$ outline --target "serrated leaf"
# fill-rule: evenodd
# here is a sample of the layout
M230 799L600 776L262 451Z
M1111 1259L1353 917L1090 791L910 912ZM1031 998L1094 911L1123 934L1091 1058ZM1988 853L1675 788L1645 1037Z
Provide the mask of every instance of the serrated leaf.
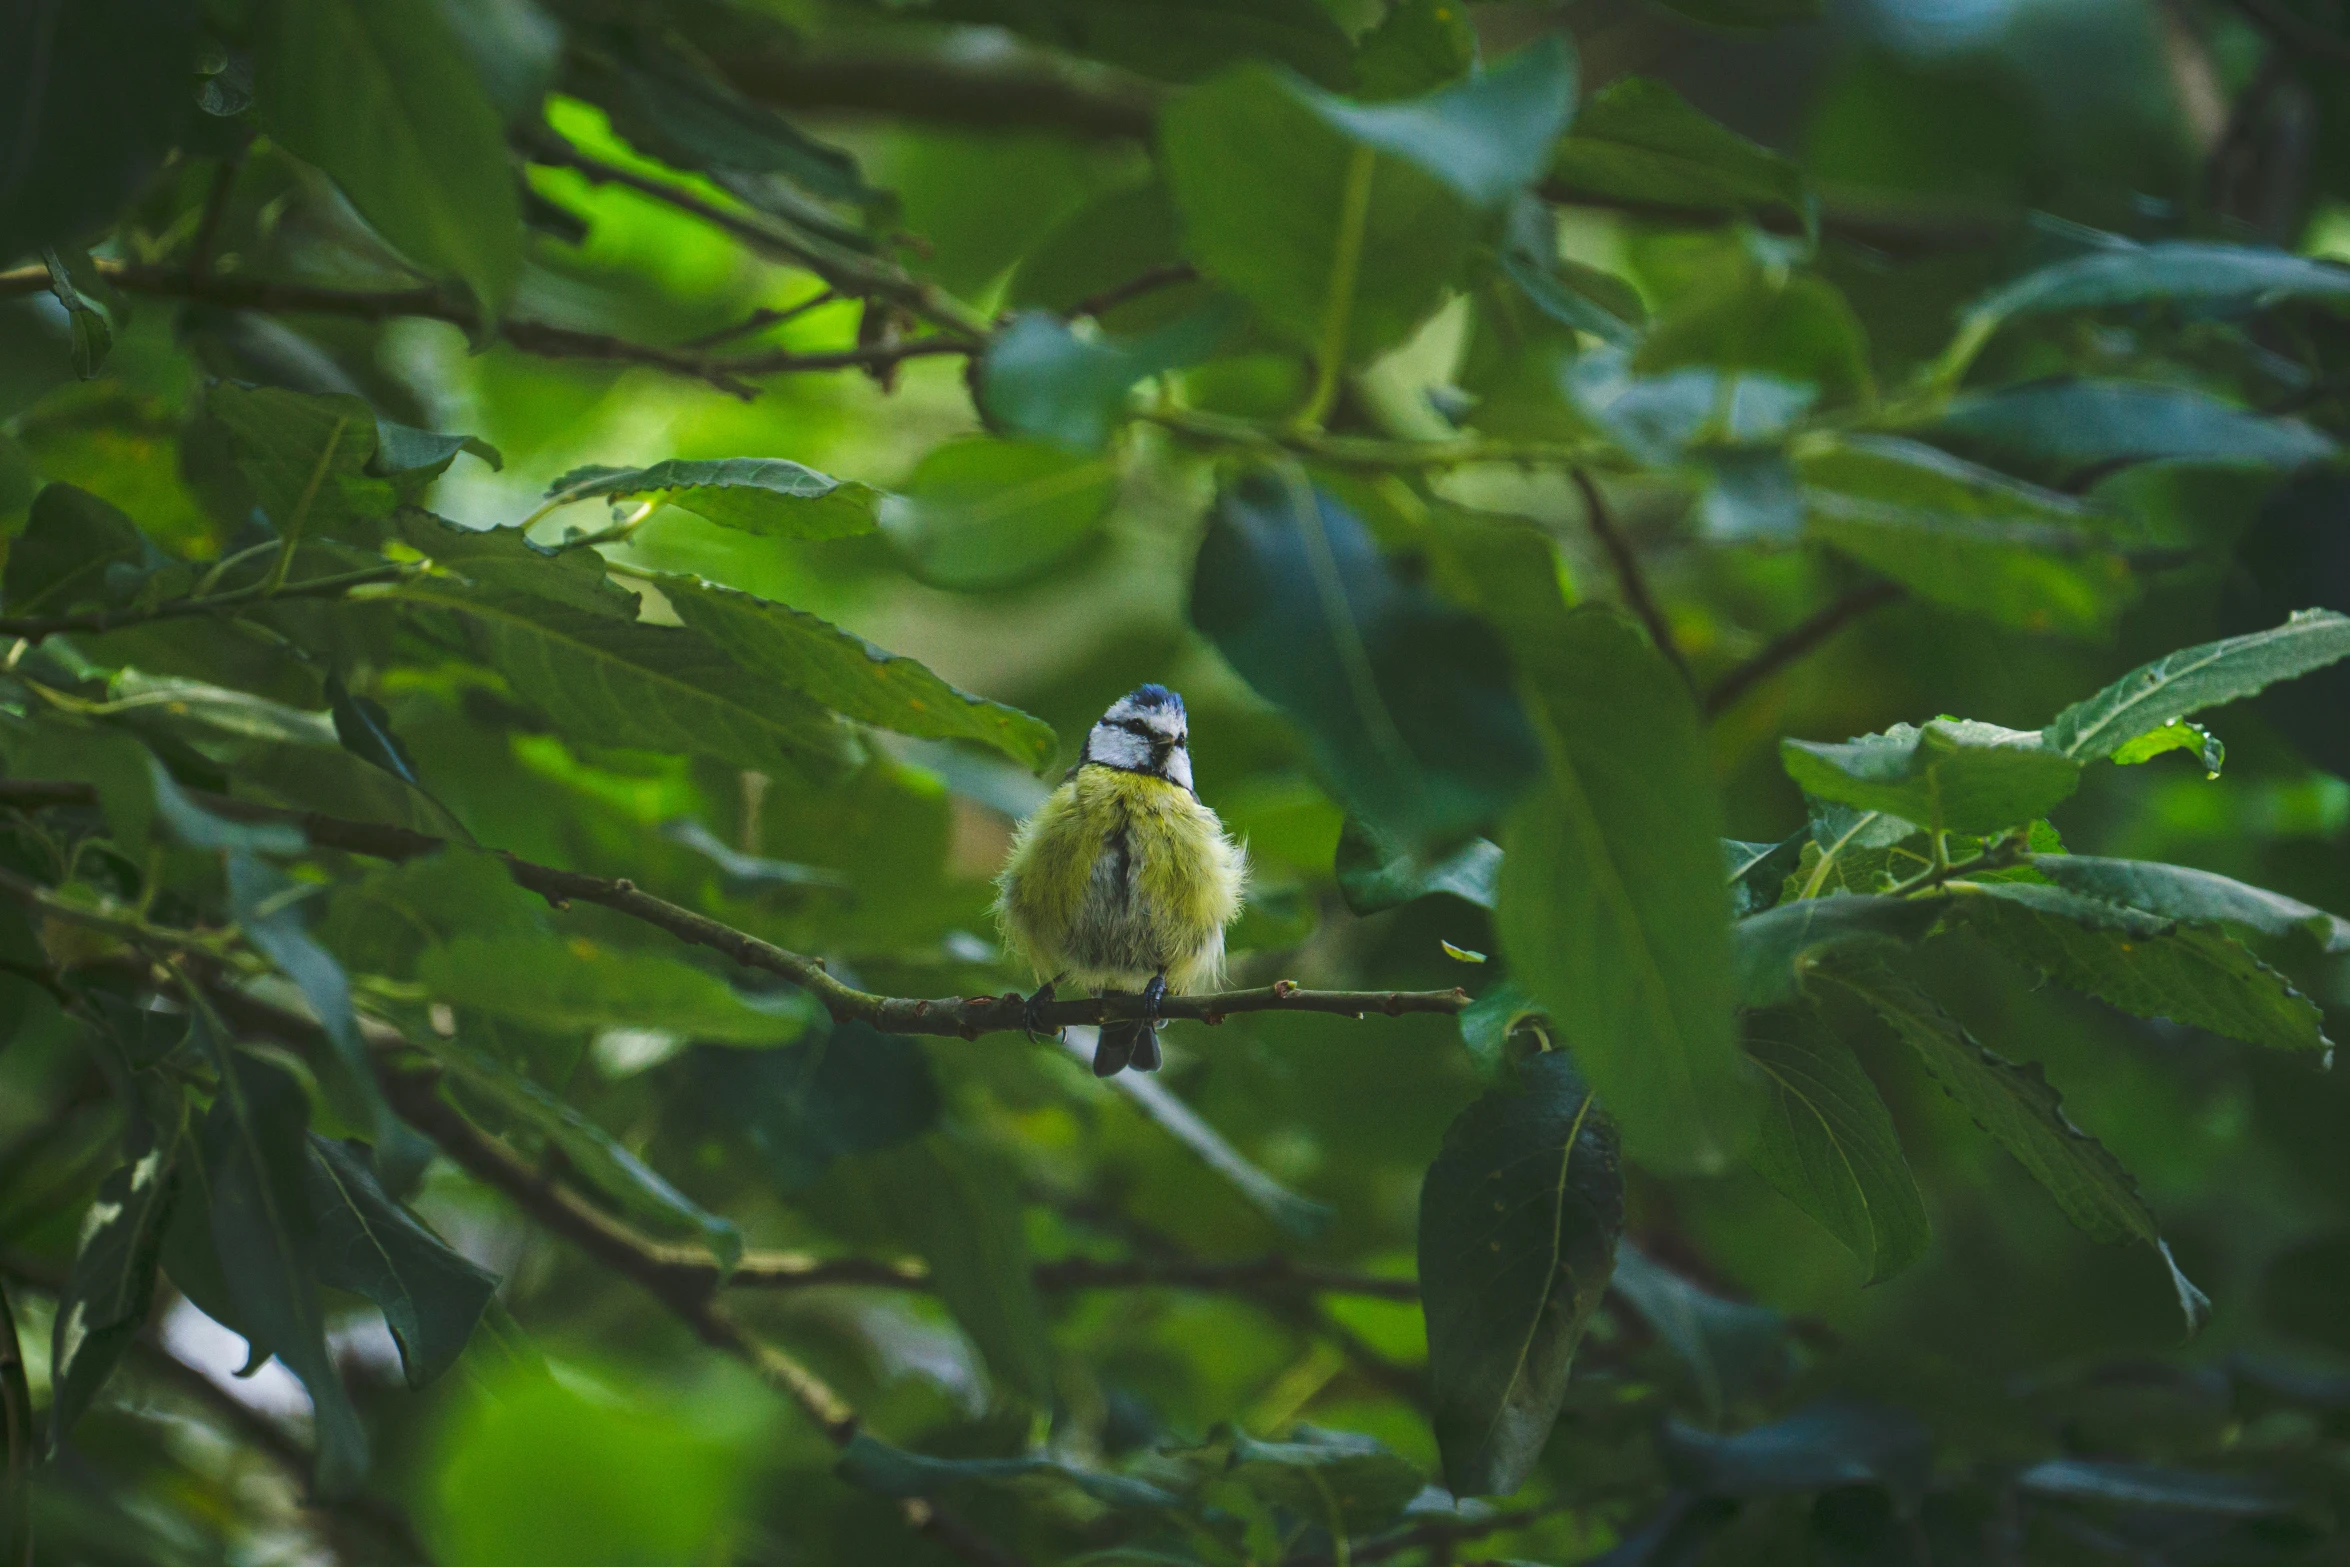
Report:
M625 621L636 620L640 597L610 582L602 558L591 550L551 551L532 546L519 528L470 529L418 508L404 507L394 514L392 526L399 539L463 582L520 596L552 600L574 610Z
M2074 792L2081 772L2078 762L2044 745L2040 735L1969 720L1935 719L1922 728L1902 724L1884 732L1837 745L1786 739L1781 748L1786 773L1809 795L1946 830L1979 835L2017 827L2043 815Z
M1502 852L1491 840L1476 838L1431 863L1411 853L1397 851L1360 820L1351 816L1344 821L1335 853L1334 876L1348 908L1357 915L1369 915L1438 893L1446 893L1488 910L1494 906Z
M2110 759L2118 765L2137 765L2176 750L2193 750L2209 776L2216 777L2224 767L2226 748L2221 740L2202 725L2189 721L2173 720L2162 727L2138 736L2115 750Z
M1733 955L1739 1004L1749 1007L1769 1007L1792 1001L1800 994L1801 982L1822 955L1854 946L1916 943L1945 911L1929 900L1848 894L1795 900L1738 921L1733 930Z
M1753 1019L1746 1034L1746 1048L1769 1082L1753 1165L1773 1187L1852 1250L1872 1285L1904 1271L1930 1244L1931 1226L1883 1099L1846 1044L1797 1018Z
M813 615L695 578L662 575L654 578L685 626L735 661L740 681L792 690L852 719L923 738L971 740L988 745L1033 770L1050 760L1060 744L1051 726L1023 711L956 689L913 658L888 652Z
M308 1190L318 1225L317 1266L321 1283L366 1297L380 1309L399 1349L408 1386L424 1387L456 1361L499 1280L455 1252L385 1193L375 1177L365 1145L340 1142L312 1133L309 1139Z
M1925 994L1891 972L1877 969L1831 973L1830 978L1866 1002L1920 1057L1927 1070L1962 1108L2049 1192L2069 1219L2095 1240L2112 1243L2140 1240L2156 1247L2169 1268L2191 1331L2200 1326L2210 1304L2176 1266L2134 1179L2113 1154L2064 1115L2061 1098L2037 1064L2016 1064L1986 1049Z
M2042 884L1985 882L1959 904L1970 924L2003 953L2066 986L2093 995L2139 1017L2164 1018L2265 1047L2290 1050L2329 1049L2320 1009L2248 950L2217 931L2183 924Z
M592 465L568 471L549 486L548 497L569 502L604 497L652 496L729 528L773 538L818 540L848 537L873 531L881 493L857 481L844 481L784 459L734 458L711 460L669 460L636 469Z
M415 978L438 1000L550 1032L587 1031L610 1026L656 1028L706 1041L744 1045L776 1045L799 1037L818 1013L813 1000L795 989L753 998L738 992L721 978L661 952L539 937L459 934L420 953Z
M180 1190L179 1156L185 1128L185 1091L174 1084L158 1115L139 1115L126 1139L125 1162L102 1181L84 1221L79 1247L66 1288L59 1298L53 1333L49 1438L52 1448L61 1445L148 1319L164 1235Z
M1810 200L1803 174L1794 163L1733 132L1699 110L1663 81L1634 75L1615 82L1592 97L1579 113L1572 133L1559 143L1551 166L1552 190L1563 200L1579 195L1651 205L1722 211L1809 211Z
M2060 888L2082 897L2128 906L2165 919L2238 925L2272 936L2306 935L2328 954L2350 951L2350 921L2289 897L2206 871L2167 863L2045 853L2031 860L2032 867Z
M1576 1346L1607 1285L1622 1229L1622 1178L1613 1130L1564 1052L1548 1051L1521 1064L1515 1088L1490 1091L1455 1118L1422 1186L1417 1265L1427 1326L1433 1417L1447 1485L1459 1495L1514 1492L1535 1464L1563 1400Z
M2296 612L2281 626L2182 649L2138 668L2093 696L2062 711L2043 731L2048 746L2083 762L2109 757L2132 739L2200 711L2249 697L2268 687L2350 657L2350 618L2330 610L2309 609Z
M499 316L522 270L523 238L518 181L510 163L498 114L437 10L425 0L309 0L277 8L258 52L256 91L259 111L273 139L330 174L368 222L405 255L434 275L460 277L473 292L487 321Z
M1636 628L1608 610L1557 612L1550 633L1518 649L1532 661L1527 686L1541 695L1551 770L1506 817L1495 922L1513 974L1540 1001L1556 1032L1603 1095L1633 1157L1669 1169L1720 1170L1736 1157L1752 1125L1754 1106L1733 1031L1734 982L1719 842L1720 806L1695 708L1683 683Z

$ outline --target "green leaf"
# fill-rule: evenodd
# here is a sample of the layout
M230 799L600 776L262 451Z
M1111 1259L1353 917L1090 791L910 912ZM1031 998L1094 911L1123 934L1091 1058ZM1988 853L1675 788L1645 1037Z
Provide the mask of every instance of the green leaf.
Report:
M1418 1267L1428 1338L1433 1417L1447 1486L1457 1494L1504 1494L1518 1489L1537 1461L1563 1400L1576 1346L1608 1283L1623 1225L1623 1186L1613 1129L1564 1052L1550 1050L1521 1064L1515 1088L1490 1091L1455 1118L1421 1188Z
M1334 1537L1359 1537L1392 1522L1427 1484L1419 1468L1375 1438L1352 1433L1303 1427L1286 1442L1258 1441L1241 1432L1234 1432L1229 1472L1231 1480L1264 1501L1287 1509L1301 1519L1323 1527Z
M1297 1194L1244 1156L1225 1137L1153 1075L1128 1072L1109 1080L1111 1088L1133 1102L1143 1115L1190 1151L1285 1233L1310 1240L1326 1230L1333 1215L1332 1207ZM1063 1036L1063 1049L1080 1061L1091 1063L1091 1043L1077 1037Z
M373 1118L377 1137L388 1146L400 1133L399 1123L380 1092L369 1047L361 1036L353 1009L350 981L332 955L307 932L299 902L317 889L302 885L249 852L235 851L228 858L229 904L246 939L296 986L326 1035L342 1068L347 1087Z
M2272 685L2350 657L2350 618L2330 610L2312 609L2296 612L2281 626L2180 650L2138 668L2093 696L2062 711L2043 732L2050 747L2083 762L2109 757L2132 739L2197 712L2248 697Z
M113 345L113 333L105 314L80 293L65 261L54 247L43 247L42 256L53 297L68 316L75 374L84 381L95 377ZM80 256L85 271L90 263L85 252Z
M1073 557L1095 538L1118 493L1115 464L1029 443L974 437L942 444L924 457L900 492L882 501L879 526L919 579L950 590L981 591L1019 585Z
M318 1435L317 1490L326 1497L352 1493L368 1465L368 1440L328 1349L316 1264L317 1227L307 1186L308 1103L300 1085L282 1069L241 1052L217 1033L210 1019L199 1015L192 1024L219 1074L220 1088L203 1126L202 1145L210 1192L209 1228L226 1292L256 1348L265 1344L299 1378L311 1396Z
M1211 279L1248 301L1271 329L1301 346L1356 364L1401 340L1438 304L1442 287L1466 255L1481 213L1496 210L1539 175L1550 143L1564 127L1574 96L1574 67L1561 41L1552 37L1478 77L1419 99L1365 106L1334 97L1260 63L1244 64L1176 100L1159 121L1163 165L1182 216L1187 253Z
M2350 951L2350 921L2307 904L2212 872L2163 863L2049 853L2032 859L2033 868L2057 886L2081 897L2127 906L2164 919L2237 925L2275 937L2307 936L2329 955Z
M1874 1484L1890 1492L1899 1516L1913 1516L1935 1476L1934 1433L1912 1413L1837 1397L1818 1401L1787 1417L1726 1436L1700 1430L1675 1419L1660 1434L1659 1450L1673 1483L1710 1496L1739 1497L1827 1491Z
M185 1128L185 1091L174 1085L160 1114L136 1116L126 1137L125 1162L103 1179L85 1219L80 1246L55 1317L51 1369L50 1444L61 1445L149 1318L164 1234L180 1190L179 1156Z
M398 1346L408 1386L424 1387L456 1361L499 1280L458 1254L386 1194L375 1177L366 1146L310 1134L307 1190L318 1225L317 1268L321 1283L361 1295L379 1307Z
M1811 275L1791 275L1757 266L1743 269L1722 284L1693 292L1649 328L1633 355L1631 366L1635 374L1653 376L1692 366L1724 373L1751 372L1814 386L1831 402L1868 394L1872 384L1865 333L1850 304L1834 285Z
M781 203L762 185L739 176L781 175L813 196L863 207L882 197L864 183L852 155L810 137L766 105L744 97L727 83L722 73L706 70L652 39L642 37L615 65L619 90L609 101L622 110L617 122L628 139L674 167L707 170L743 199L827 232L854 233L845 225L815 221L824 210L805 201Z
M594 498L655 497L726 527L766 537L814 540L848 537L873 531L880 493L857 481L844 481L784 459L734 458L696 461L673 459L636 469L591 465L565 472L548 487L548 498L568 503Z
M2050 1193L2069 1220L2099 1242L2143 1241L2157 1248L2169 1268L2191 1331L2202 1323L2210 1303L2178 1269L2133 1178L2108 1149L2065 1117L2059 1095L2036 1063L2016 1064L1986 1049L1926 995L1896 975L1877 969L1828 975L1864 1001L1913 1049L1946 1092Z
M709 1247L722 1273L731 1271L743 1254L742 1232L729 1219L710 1213L682 1193L594 1121L507 1066L460 1043L431 1035L418 1039L458 1084L496 1104L500 1110L537 1133L562 1154L582 1177L631 1216L665 1234L693 1234Z
M1822 955L1856 946L1916 943L1945 911L1929 900L1849 894L1799 899L1738 921L1733 930L1733 955L1739 1004L1750 1007L1776 1006L1796 999L1807 976Z
M782 685L748 677L737 659L692 630L630 621L486 584L477 588L438 577L408 582L396 599L415 608L453 612L470 624L483 655L520 695L568 733L589 743L720 758L737 766L795 777L830 771L848 759L849 736L829 711Z
M880 1033L860 1022L835 1023L825 1036L766 1052L702 1050L692 1056L697 1088L712 1123L731 1128L757 1154L778 1186L790 1193L816 1184L836 1158L886 1149L924 1134L938 1121L940 1093L920 1042L906 1036Z
M846 1483L876 1494L896 1498L933 1497L965 1482L1004 1483L1046 1474L1066 1482L1095 1500L1114 1507L1179 1507L1182 1498L1147 1482L1079 1466L1041 1454L992 1458L941 1458L897 1448L861 1431L851 1439L834 1466L834 1473Z
M312 395L271 387L245 387L223 382L208 393L204 410L224 434L226 450L260 506L282 536L337 537L372 543L381 529L370 526L390 516L400 497L392 481L371 471L378 453L377 422L370 406L355 394Z
M1474 1001L1458 1015L1459 1030L1482 1079L1504 1083L1510 1063L1509 1039L1529 1020L1546 1020L1529 994L1513 980L1505 980Z
M1580 196L1658 206L1733 212L1784 210L1807 215L1812 204L1802 172L1794 163L1731 131L1697 109L1664 81L1633 75L1616 81L1592 97L1578 116L1572 134L1559 143L1552 162L1550 190L1565 201Z
M2261 1046L2289 1050L2328 1050L2320 1009L2240 944L2214 930L2196 928L2052 887L2022 883L1982 883L1961 905L1970 923L2004 954L2059 982L2141 1017L2165 1018Z
M2122 1461L2069 1458L2042 1460L2015 1475L2016 1487L2032 1496L2129 1509L2133 1514L2180 1514L2240 1518L2288 1518L2300 1513L2303 1507L2266 1475L2200 1472L2159 1465Z
M1353 68L1356 97L1373 102L1415 96L1454 82L1476 69L1479 42L1467 10L1452 0L1399 0L1358 42Z
M1907 724L1839 745L1785 739L1780 749L1787 774L1810 795L1895 816L1942 830L1982 835L2021 825L2040 817L2075 791L2081 771L2077 761L2045 746L2038 732L2012 731L1974 720L1935 719L1921 729Z
M508 157L500 118L430 0L307 0L273 8L275 23L258 48L257 109L275 140L330 175L372 226L411 260L435 275L458 277L471 289L488 321L500 315L522 271L523 236L517 174Z
M1773 1308L1725 1298L1705 1290L1680 1273L1659 1264L1631 1244L1619 1245L1611 1288L1687 1369L1704 1408L1712 1414L1784 1375L1790 1363L1788 1325L1784 1315Z
M1359 516L1322 490L1257 473L1224 490L1199 553L1192 586L1191 619L1253 688L1288 713L1347 806L1400 850L1448 845L1482 825L1536 775L1541 757L1511 681L1509 655L1486 623L1440 602L1425 588L1402 578L1381 558Z
M992 338L980 364L978 399L994 427L1077 454L1100 453L1125 412L1127 394L1137 381L1205 361L1244 324L1245 314L1231 297L1217 293L1186 313L1135 337L1078 336L1062 320L1038 310L1019 314Z
M1753 1102L1732 1026L1734 987L1720 849L1720 805L1695 707L1683 683L1637 629L1607 609L1585 608L1558 615L1553 632L1529 648L1528 686L1542 697L1550 773L1506 819L1496 922L1512 972L1540 1002L1617 1119L1632 1157L1662 1168L1719 1171L1735 1159L1752 1124Z
M1755 1168L1776 1190L1852 1250L1872 1285L1899 1274L1925 1252L1932 1230L1888 1110L1848 1045L1800 1019L1782 1016L1750 1022L1745 1047L1767 1077L1765 1106L1754 1156Z
M1094 198L1049 229L1020 262L1008 286L1003 307L1019 315L1043 312L1066 317L1075 314L1079 306L1151 275L1183 264L1178 218L1165 183L1154 178L1140 184L1120 187ZM1104 332L1122 337L1144 334L1196 309L1209 289L1193 279L1154 288L1101 310L1095 318Z
M412 757L391 726L389 715L381 704L368 697L350 692L338 676L329 675L324 685L336 737L348 752L410 785L420 785Z
M2224 766L2226 752L2223 742L2201 724L2174 719L2167 724L2127 742L2114 752L2110 759L2118 765L2141 764L2174 750L2193 750L2209 776L2216 778Z
M1767 910L1779 900L1785 879L1802 860L1804 848L1813 841L1808 831L1800 831L1777 843L1749 842L1724 838L1721 842L1726 879L1730 887L1734 917L1741 918Z
M393 530L402 541L463 582L515 596L551 600L568 608L632 623L638 616L639 596L610 582L603 559L592 550L548 551L532 545L518 527L471 529L412 506L394 513Z
M696 1039L739 1045L778 1045L799 1037L818 1013L812 1000L796 989L753 998L739 992L716 975L651 949L600 947L579 939L560 941L548 937L460 935L424 951L416 962L416 979L438 1000L549 1032L584 1031L606 1027L657 1028Z
M977 1348L1002 1389L1042 1409L1053 1402L1052 1354L1025 1240L1018 1178L973 1142L934 1133L858 1160L854 1168L886 1214L897 1239L923 1256L941 1299Z
M376 421L376 453L372 467L381 475L394 480L403 495L413 494L446 471L459 453L471 453L494 470L502 470L505 461L499 450L477 437L428 431L380 419Z
M117 605L130 600L150 549L133 520L104 500L71 484L49 483L35 495L24 531L9 541L0 588L10 616L60 615L83 605Z
M1935 603L1988 616L2018 628L2102 636L2137 593L2129 568L2112 546L2103 514L2070 498L1994 473L1916 442L1884 437L1845 437L1800 451L1797 464L1811 535Z
M2137 461L2240 463L2292 468L2327 459L2338 449L2334 440L2297 419L2265 416L2190 389L2151 384L2066 379L1955 399L1937 422L1934 433L2006 461L2048 464L2071 470Z
M308 840L299 828L287 822L263 821L243 824L217 815L197 804L172 778L159 759L147 757L157 814L180 841L192 848L248 854L292 855L304 851Z
M1431 863L1407 852L1398 853L1365 824L1350 816L1343 824L1336 851L1334 873L1342 896L1351 912L1366 916L1437 893L1447 893L1489 910L1496 902L1496 884L1502 857L1498 845L1479 837Z
M90 783L96 790L110 840L137 865L146 861L154 812L155 792L147 749L132 734L112 724L83 720L60 711L28 711L28 724L0 726L0 750L6 754L9 775L22 779L61 779Z
M741 680L798 692L852 719L922 738L971 740L988 745L1034 771L1051 759L1060 745L1052 726L1020 710L960 691L913 659L888 652L813 615L697 579L662 574L654 579L686 626L733 660Z

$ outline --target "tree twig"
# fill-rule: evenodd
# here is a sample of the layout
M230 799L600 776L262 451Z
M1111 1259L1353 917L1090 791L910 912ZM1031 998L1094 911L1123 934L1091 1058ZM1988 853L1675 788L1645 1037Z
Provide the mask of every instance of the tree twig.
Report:
M1729 708L1754 685L1815 650L1841 630L1876 609L1903 599L1906 590L1889 580L1878 580L1852 589L1794 627L1778 635L1757 652L1733 668L1705 692L1702 703L1703 714L1710 719Z
M1152 268L1124 282L1105 289L1076 302L1066 312L1071 317L1097 317L1119 305L1164 289L1197 280L1200 275L1197 267L1188 262L1175 262Z
M339 596L352 588L396 580L414 574L416 566L391 564L280 586L272 593L265 582L219 594L163 600L155 604L47 617L0 618L0 637L37 643L49 636L81 632L95 634L145 622L210 614L257 605L275 599Z
M797 954L642 890L627 878L609 878L548 867L501 852L499 856L515 882L561 908L575 901L593 902L810 990L836 1021L859 1021L883 1032L975 1039L985 1034L1023 1031L1028 1023L1021 995L914 998L885 997L853 988L829 974L820 959ZM1255 989L1164 998L1157 1011L1163 1019L1219 1023L1230 1015L1267 1011L1309 1012L1347 1016L1425 1014L1456 1015L1471 1003L1466 991L1315 991L1282 980ZM198 791L193 796L208 809L233 819L285 820L301 827L314 845L399 862L445 848L448 840L402 827L354 822L306 811L289 811ZM1039 1009L1035 1021L1045 1029L1142 1018L1144 1002L1139 995L1056 1000ZM96 801L94 787L69 781L0 779L0 805L88 804Z
M1586 469L1578 465L1569 471L1585 503L1587 524L1608 555L1626 604L1639 617L1658 649L1694 693L1697 684L1659 603L1653 597L1634 549L1614 521L1595 480Z

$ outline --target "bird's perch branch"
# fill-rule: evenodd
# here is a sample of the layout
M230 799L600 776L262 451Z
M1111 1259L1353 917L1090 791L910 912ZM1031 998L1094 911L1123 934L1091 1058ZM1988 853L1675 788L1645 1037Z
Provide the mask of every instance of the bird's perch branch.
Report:
M744 966L780 976L810 991L836 1021L859 1021L884 1032L974 1039L984 1034L1024 1030L1024 1000L1018 993L944 998L890 998L856 989L831 976L820 959L798 954L640 889L628 878L609 878L549 867L501 852L499 857L516 883L560 908L576 901L595 903L656 927L685 942L712 948ZM1283 979L1265 987L1206 995L1168 996L1159 1007L1160 1018L1217 1023L1232 1015L1269 1010L1345 1015L1458 1014L1472 999L1461 989L1432 992L1307 990ZM402 862L447 847L443 838L401 827L355 822L311 812L284 810L199 792L194 797L209 810L233 819L286 821L298 826L317 847ZM1038 1009L1037 1023L1049 1029L1142 1017L1140 996L1058 1000ZM74 781L0 780L0 807L96 803L95 787Z

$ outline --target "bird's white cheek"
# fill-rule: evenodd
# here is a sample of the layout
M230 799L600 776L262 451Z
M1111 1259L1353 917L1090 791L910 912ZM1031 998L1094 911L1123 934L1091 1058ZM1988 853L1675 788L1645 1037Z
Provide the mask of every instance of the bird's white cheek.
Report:
M1172 782L1187 790L1195 792L1191 764L1187 748L1178 747L1169 753L1165 766L1165 776Z

